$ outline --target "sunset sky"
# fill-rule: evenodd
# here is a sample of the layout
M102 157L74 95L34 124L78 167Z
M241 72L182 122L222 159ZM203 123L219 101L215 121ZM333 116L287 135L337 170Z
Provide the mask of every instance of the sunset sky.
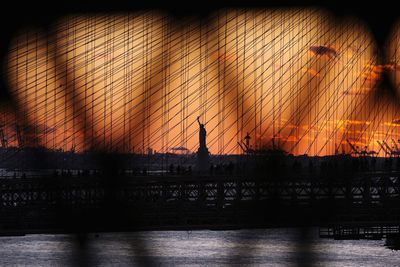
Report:
M387 94L380 80L383 73L387 73L394 88L399 88L399 32L394 30L381 60L377 56L375 42L364 22L351 17L339 20L322 11L311 9L291 10L225 10L214 13L207 23L194 18L179 22L160 12L104 15L77 15L62 18L49 29L32 26L16 34L9 49L7 71L8 82L20 111L16 115L4 106L1 110L4 131L11 145L16 145L15 121L22 125L24 137L49 148L69 150L74 146L80 151L96 148L129 152L143 152L150 148L163 153L177 147L187 147L192 152L198 149L198 115L207 128L207 144L211 153L242 153L239 145L248 131L253 147L271 147L273 139L276 146L295 154L324 155L351 151L346 139L361 149L380 151L378 140L384 140L390 145L399 138L400 116L398 92Z

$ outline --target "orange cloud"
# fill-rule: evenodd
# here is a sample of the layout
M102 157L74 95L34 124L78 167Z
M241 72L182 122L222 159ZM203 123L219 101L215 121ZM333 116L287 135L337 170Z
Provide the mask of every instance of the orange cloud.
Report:
M388 71L388 72L392 71L396 71L400 70L400 66L393 62L389 62L391 63L383 64L377 64L379 65L369 63L365 65L365 71L361 73L361 78L362 76L365 80L374 82L378 80L381 76L382 71Z
M310 69L306 67L303 67L302 69L303 71L308 73L315 77L320 77L320 73L317 71L313 69Z
M371 90L371 88L363 87L359 88L350 88L344 91L343 94L348 95L364 95L368 94Z

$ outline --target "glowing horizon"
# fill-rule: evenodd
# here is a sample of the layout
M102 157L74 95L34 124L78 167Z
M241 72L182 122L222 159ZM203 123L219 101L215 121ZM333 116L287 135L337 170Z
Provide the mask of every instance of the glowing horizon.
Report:
M396 87L399 73L397 54L400 46L398 30L394 32L388 48L390 58L383 62L377 61L376 47L372 37L364 23L351 17L336 24L328 13L312 9L275 10L226 10L215 13L207 24L190 19L180 24L173 21L164 14L156 12L129 14L86 16L81 15L65 17L54 24L50 33L36 27L17 34L9 50L7 73L10 88L19 108L18 121L32 126L25 134L27 138L33 135L36 144L51 148L69 150L73 145L79 151L97 148L127 152L145 152L149 147L162 153L178 147L187 148L192 152L197 151L198 133L197 116L206 124L208 148L212 154L241 153L239 145L248 131L252 138L252 146L258 148L275 145L293 154L328 155L344 150L350 152L347 139L362 151L366 145L368 150L380 151L377 140L399 140L400 111L394 100L376 93L383 72L390 73ZM2 113L4 130L11 144L16 144L14 121L18 119L7 110Z

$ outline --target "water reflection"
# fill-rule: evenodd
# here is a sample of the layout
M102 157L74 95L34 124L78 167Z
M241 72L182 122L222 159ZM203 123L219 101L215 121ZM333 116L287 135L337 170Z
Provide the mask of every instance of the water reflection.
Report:
M82 266L155 266L230 266L234 265L243 266L354 266L399 266L400 262L399 252L387 249L383 240L346 240L342 241L323 239L319 239L317 229L313 228L303 232L293 229L242 230L226 231L162 231L127 233L110 233L88 234L86 237L84 261L78 263ZM1 237L0 241L3 245L0 249L0 265L5 266L13 265L48 266L78 266L76 260L83 255L76 245L76 238L68 235L30 235L19 237ZM303 242L298 242L301 237Z

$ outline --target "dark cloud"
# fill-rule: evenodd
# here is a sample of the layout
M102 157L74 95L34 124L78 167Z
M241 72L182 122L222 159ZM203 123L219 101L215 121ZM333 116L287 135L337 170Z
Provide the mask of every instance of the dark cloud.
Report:
M309 49L310 51L316 55L323 56L325 55L329 57L329 58L336 57L337 57L338 53L335 49L330 47L324 46L311 46Z

